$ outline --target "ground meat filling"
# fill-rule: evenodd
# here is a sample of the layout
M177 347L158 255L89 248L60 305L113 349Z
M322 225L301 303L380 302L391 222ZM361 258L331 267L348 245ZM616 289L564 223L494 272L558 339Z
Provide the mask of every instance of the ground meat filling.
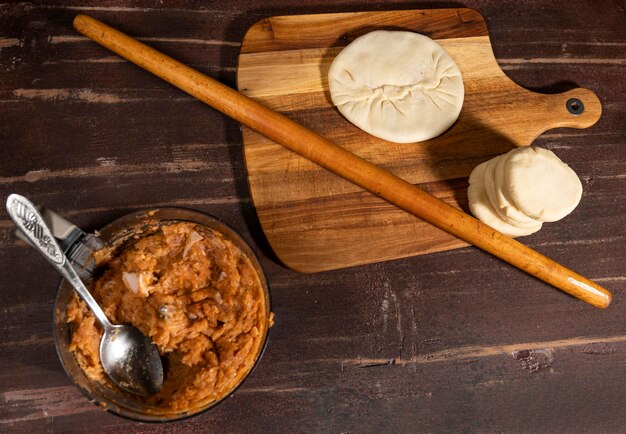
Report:
M162 390L157 394L147 398L134 397L161 408L176 411L187 411L203 406L228 394L251 369L261 349L268 324L266 300L257 271L244 253L221 234L205 227L190 223L175 223L160 228L157 233L143 238L126 248L108 263L104 272L92 285L90 290L112 323L132 324L153 340L165 358L165 378ZM70 348L87 377L115 388L104 372L99 359L99 346L102 329L84 303L74 294L67 310L67 321L73 326Z

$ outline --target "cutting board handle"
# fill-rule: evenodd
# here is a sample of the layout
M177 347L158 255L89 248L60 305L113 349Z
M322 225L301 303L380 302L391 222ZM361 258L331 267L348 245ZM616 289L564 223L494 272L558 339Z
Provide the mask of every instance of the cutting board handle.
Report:
M542 94L522 88L515 84L518 100L510 102L516 106L503 107L503 112L499 116L508 116L508 119L515 118L520 120L512 121L511 127L501 132L510 136L512 143L516 146L529 146L542 133L551 129L563 127L582 129L593 125L601 118L602 110L600 99L591 91L584 88L576 88L559 94ZM524 113L524 118L518 118L520 113Z
M550 128L561 127L580 128L578 129L587 128L593 125L600 119L602 112L602 108L601 103L597 95L590 90L583 88L577 88L563 93L557 94L546 95L548 112L553 114L553 118L549 120Z
M545 94L532 91L519 86L506 76L502 74L503 88L498 94L500 111L494 113L489 108L489 104L497 103L492 99L485 103L485 109L478 111L482 116L481 123L487 125L493 130L506 137L513 146L529 146L539 135L548 130L563 127L582 129L592 126L601 118L602 108L599 98L590 90L583 88L576 88L562 93L552 94Z

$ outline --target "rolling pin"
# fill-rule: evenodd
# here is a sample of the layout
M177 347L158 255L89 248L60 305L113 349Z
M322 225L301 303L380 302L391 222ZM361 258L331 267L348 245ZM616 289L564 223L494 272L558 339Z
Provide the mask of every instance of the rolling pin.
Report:
M228 116L264 135L275 142L435 226L495 256L549 284L599 308L607 308L613 298L609 291L532 249L484 224L471 216L383 169L359 157L281 114L270 109L229 87L183 64L89 16L79 15L73 21L74 29L131 62L161 78Z

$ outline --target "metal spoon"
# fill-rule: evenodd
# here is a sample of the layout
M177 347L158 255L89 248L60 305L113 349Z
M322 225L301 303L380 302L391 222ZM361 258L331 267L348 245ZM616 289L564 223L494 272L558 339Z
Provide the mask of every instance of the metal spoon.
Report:
M12 193L7 199L6 207L10 217L31 243L61 274L73 287L90 308L105 330L100 345L100 357L103 368L113 382L123 389L134 394L145 396L152 395L161 389L163 381L163 367L157 348L150 339L133 326L112 324L79 277L58 244L37 208L25 197Z

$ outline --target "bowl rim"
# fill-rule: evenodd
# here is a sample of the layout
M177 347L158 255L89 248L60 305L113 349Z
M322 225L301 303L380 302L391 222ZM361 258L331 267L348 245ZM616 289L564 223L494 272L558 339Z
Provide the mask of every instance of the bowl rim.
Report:
M244 252L250 259L260 277L262 289L266 299L267 325L265 336L251 368L228 394L191 414L185 412L175 416L166 416L148 413L144 415L136 411L128 410L116 403L107 401L96 396L77 382L70 372L64 361L61 351L58 334L56 329L58 320L59 309L57 309L62 294L65 289L65 279L61 279L57 287L54 300L52 331L55 349L59 361L68 378L92 403L105 411L126 419L139 422L157 424L184 420L201 414L215 407L229 398L241 387L257 368L267 348L272 327L270 319L272 312L272 302L270 286L266 273L257 255L248 242L229 224L211 214L187 207L160 207L156 208L144 208L122 215L95 232L98 236L108 234L119 225L135 219L148 218L159 218L158 213L180 212L206 219L226 229L229 233L224 234L228 240L234 236L238 248L244 246ZM205 224L190 219L180 218L164 218L160 221L183 222L190 222L202 225Z

